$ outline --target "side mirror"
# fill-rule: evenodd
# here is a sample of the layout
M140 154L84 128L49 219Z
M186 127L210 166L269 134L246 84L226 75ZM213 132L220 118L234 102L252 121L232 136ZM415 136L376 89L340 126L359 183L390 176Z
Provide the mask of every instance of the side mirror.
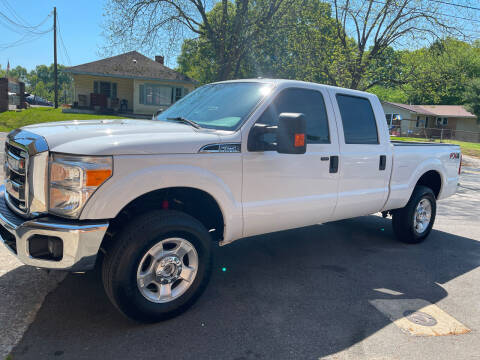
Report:
M277 152L285 154L304 154L306 151L306 120L304 114L298 113L280 113L277 132Z
M248 139L247 144L248 151L254 152L269 151L275 151L277 148L275 143L273 142L275 138L277 130L277 126L271 126L263 124L256 123L252 128L249 135ZM271 142L265 140L270 134Z

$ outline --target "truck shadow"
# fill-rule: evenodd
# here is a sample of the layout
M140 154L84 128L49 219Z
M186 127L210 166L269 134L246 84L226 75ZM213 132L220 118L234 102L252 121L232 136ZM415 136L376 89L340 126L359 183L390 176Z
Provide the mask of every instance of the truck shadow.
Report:
M46 358L63 355L67 358L150 358L154 356L165 358L199 359L318 358L339 352L361 341L389 324L389 320L369 303L375 299L419 298L435 303L448 295L441 285L480 266L480 241L433 230L428 240L420 245L407 245L395 242L389 221L376 216L368 216L246 239L221 248L217 248L212 279L205 293L191 309L182 315L166 322L150 325L140 325L127 320L117 313L106 297L97 273L82 275L70 275L46 300L35 321L13 353L13 359ZM463 322L468 326L468 319L458 319Z

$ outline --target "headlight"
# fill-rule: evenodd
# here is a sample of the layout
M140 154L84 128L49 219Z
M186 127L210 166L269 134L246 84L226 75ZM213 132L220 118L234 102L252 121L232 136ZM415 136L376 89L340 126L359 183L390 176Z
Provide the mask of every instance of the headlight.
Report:
M100 185L104 183L112 174L112 156L102 157L72 156L56 154L52 154L50 161L49 182L49 212L59 215L74 218L78 218L84 206L88 199Z

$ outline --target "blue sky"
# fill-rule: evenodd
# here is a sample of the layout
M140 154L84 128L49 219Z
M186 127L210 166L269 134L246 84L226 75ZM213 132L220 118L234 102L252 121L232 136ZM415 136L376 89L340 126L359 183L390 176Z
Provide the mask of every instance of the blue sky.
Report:
M104 0L83 0L79 1L67 0L0 0L0 12L11 18L14 16L10 8L14 8L16 14L30 25L38 25L47 15L53 11L53 6L57 7L60 31L71 62L69 63L60 46L58 50L58 62L70 66L97 60L103 57L99 51L104 43L102 35L102 28ZM8 61L10 61L10 67L23 66L30 70L41 64L53 64L53 31L47 34L18 46L5 48L1 46L18 41L22 36L7 29L0 20L0 62L1 68L5 69ZM480 34L477 29L480 22L480 10L471 10L452 6L440 5L440 9L446 14L451 15L448 19L454 22L462 22L461 26L468 31L474 31L473 35L478 38ZM166 64L171 67L176 67L176 58L173 54L166 58ZM464 0L455 2L465 5L478 6L478 0ZM49 17L48 23L43 25L41 29L46 29L51 26L53 17ZM461 16L476 20L470 21L462 21ZM435 4L443 4L444 2L436 0ZM427 44L420 42L416 46L422 46ZM403 47L410 48L411 44Z
M97 60L102 57L98 52L104 40L101 34L102 30L101 26L104 1L100 0L83 0L79 1L63 0L0 0L0 11L10 17L13 16L6 4L12 6L18 14L31 25L38 25L56 6L61 33L68 53L71 60L71 64L67 62L66 56L58 48L58 62L67 65L76 65L91 61ZM49 33L22 45L5 49L0 48L0 65L4 70L9 60L11 68L21 64L29 70L40 64L53 64L53 32ZM0 44L11 43L16 41L23 36L7 30L0 22ZM54 22L51 16L48 21L50 25ZM41 29L46 29L50 26L46 23Z

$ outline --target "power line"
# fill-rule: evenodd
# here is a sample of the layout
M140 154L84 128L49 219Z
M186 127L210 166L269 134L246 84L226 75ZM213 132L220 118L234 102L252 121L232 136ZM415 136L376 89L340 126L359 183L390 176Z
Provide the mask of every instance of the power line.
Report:
M3 12L0 12L0 24L12 32L22 36L15 41L8 43L0 43L0 48L2 50L32 42L52 31L53 27L50 27L46 29L40 29L48 20L53 15L50 12L41 22L36 25L32 26L29 24L19 16L6 0L1 0L7 10L9 10L12 15L13 19Z
M46 35L46 34L35 35L25 34L21 37L21 38L13 42L9 43L0 43L0 49L4 50L10 48L23 45L29 43L30 43Z
M5 7L13 16L13 17L17 19L17 21L21 23L22 22L27 24L28 25L30 24L22 18L15 10L10 4L7 0L1 0Z
M45 30L39 28L51 17L51 13L44 18L38 25L32 26L15 11L14 6L13 8L7 0L0 0L4 5L6 10L12 14L13 19L12 19L4 13L0 11L0 25L2 25L12 32L13 32L23 36L20 39L14 42L6 44L0 44L0 47L5 48L16 46L20 45L28 41L27 36L29 36L31 41L33 37L49 33L52 29L51 27Z
M467 5L460 4L454 3L450 3L446 1L438 0L430 0L430 1L438 3L452 6L457 7L469 9L474 10L480 10L480 8L479 7L475 7Z
M432 15L439 15L447 17L454 18L462 20L471 21L480 23L480 20L469 18L452 15L447 14L440 12L436 12L428 10L422 9L421 10L421 11L417 8L409 7L405 6L404 9L412 10L431 14ZM385 2L384 2L377 0L371 0L372 2L385 5L389 5Z
M19 23L11 19L5 14L2 12L0 12L0 19L5 26L10 30L19 34L23 34L27 33L37 35L41 35L49 32L52 29L43 30L38 29L51 17L51 13L36 26L27 26Z
M67 62L68 62L68 65L71 65L70 57L69 55L63 39L60 23L58 16L57 14L57 25L60 42L60 47L64 54Z
M406 6L402 7L401 5L396 5L397 8L401 7L407 10L412 10L418 13L426 13L432 15L439 16L437 15L453 18L480 23L480 20L469 18L458 16L446 14L442 12L438 12ZM476 31L472 29L465 29L459 32L467 36L476 36L480 35L480 32ZM385 5L392 5L391 3L383 1L377 0L369 0L374 3ZM338 7L345 11L349 11L350 9L347 5L347 7L343 6ZM440 1L442 0L435 0ZM468 33L469 35L465 34Z

